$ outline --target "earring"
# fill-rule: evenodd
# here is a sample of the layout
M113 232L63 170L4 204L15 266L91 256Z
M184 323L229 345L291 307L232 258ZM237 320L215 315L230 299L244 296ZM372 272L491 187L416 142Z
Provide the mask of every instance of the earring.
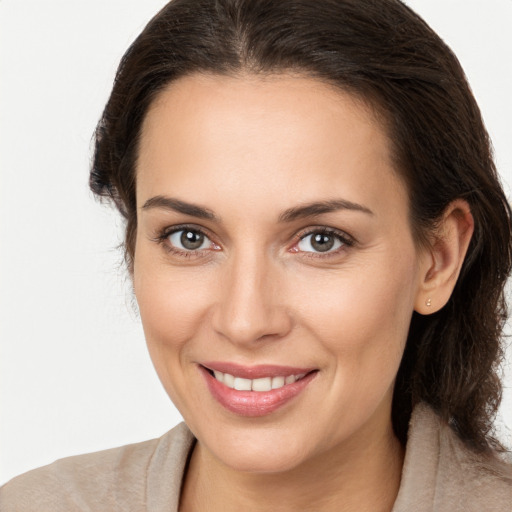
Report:
M425 303L427 307L431 307L432 303L431 298L427 298L426 302Z

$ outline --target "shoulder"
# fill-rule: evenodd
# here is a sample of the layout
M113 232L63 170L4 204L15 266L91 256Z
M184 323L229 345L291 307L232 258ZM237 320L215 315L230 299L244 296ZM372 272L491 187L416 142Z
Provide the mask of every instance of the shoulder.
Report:
M193 439L185 424L180 424L160 438L93 453L65 458L43 467L28 472L15 478L0 488L0 511L5 512L24 511L53 512L83 510L105 511L128 510L146 510L147 494L147 486L151 485L151 478L162 473L160 469L166 465L178 469L182 467L190 449ZM174 472L181 478L182 470Z
M464 444L447 424L440 419L428 406L421 404L414 411L411 421L400 490L393 512L401 512L413 508L418 511L455 512L482 512L500 512L510 509L512 501L512 465L494 455L487 455L475 453Z

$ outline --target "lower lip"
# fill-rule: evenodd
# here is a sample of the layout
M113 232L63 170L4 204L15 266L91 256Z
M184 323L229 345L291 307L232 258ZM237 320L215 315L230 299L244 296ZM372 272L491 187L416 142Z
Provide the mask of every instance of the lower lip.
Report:
M204 377L209 390L215 399L225 408L231 412L242 416L255 417L264 416L273 412L282 407L300 394L314 378L318 372L312 372L294 383L286 385L280 388L265 392L245 391L236 390L228 387L213 377L204 367L200 366L200 370Z

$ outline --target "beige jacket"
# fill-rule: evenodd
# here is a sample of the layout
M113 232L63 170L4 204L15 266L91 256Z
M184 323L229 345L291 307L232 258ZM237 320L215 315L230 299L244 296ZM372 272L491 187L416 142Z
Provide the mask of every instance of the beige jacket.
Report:
M0 489L0 512L72 512L76 511L113 512L177 512L182 478L187 458L195 440L186 425L182 423L158 439L95 453L66 458L15 478ZM465 448L448 426L444 425L430 408L421 404L415 410L412 416L400 489L392 512L512 512L512 466L477 456Z

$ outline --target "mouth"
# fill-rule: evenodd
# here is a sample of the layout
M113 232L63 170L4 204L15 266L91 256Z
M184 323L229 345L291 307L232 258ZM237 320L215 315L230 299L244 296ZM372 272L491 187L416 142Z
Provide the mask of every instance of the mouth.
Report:
M244 367L227 363L207 363L198 367L206 380L207 387L212 395L224 408L238 415L255 417L269 414L280 408L300 394L317 375L318 369L282 367L284 366L266 366Z
M279 389L286 385L292 384L306 376L310 372L305 372L297 374L262 377L253 379L235 376L231 374L205 368L216 380L222 383L229 388L241 391L245 391L266 392L275 389Z

